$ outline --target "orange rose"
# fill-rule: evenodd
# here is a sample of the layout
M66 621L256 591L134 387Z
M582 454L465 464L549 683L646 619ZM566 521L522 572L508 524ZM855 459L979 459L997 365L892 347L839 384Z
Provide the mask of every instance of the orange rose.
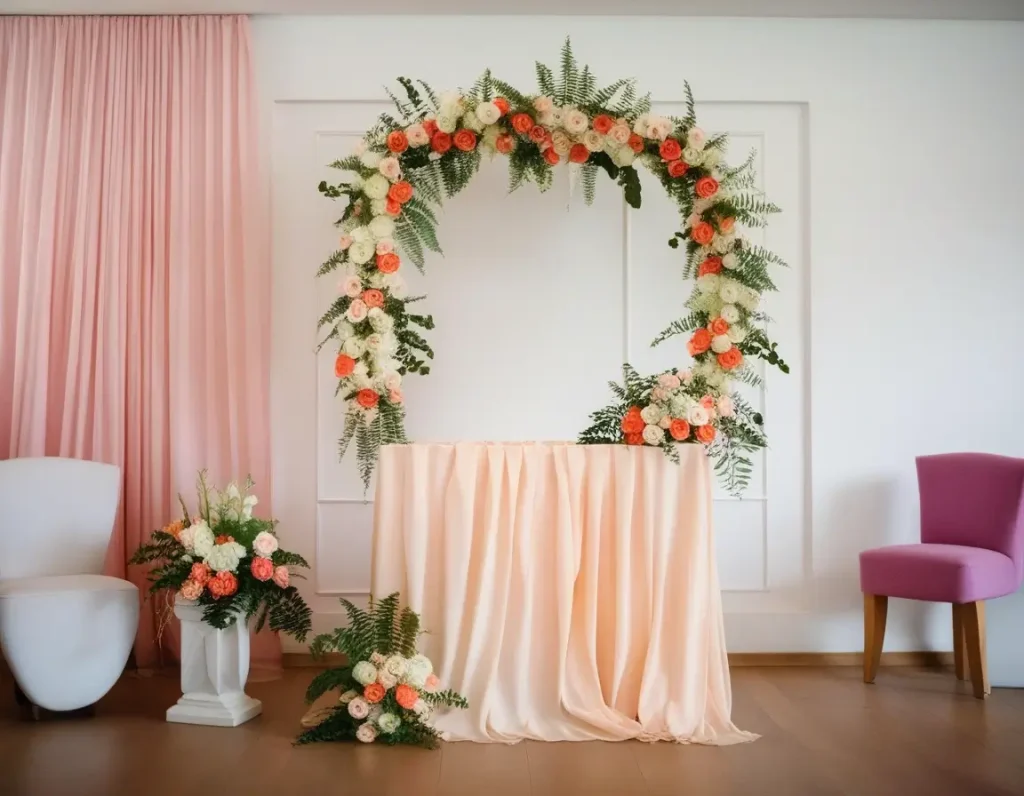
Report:
M215 599L231 596L237 592L238 584L236 576L230 572L226 571L222 571L213 576L209 581L207 587L210 593Z
M674 440L679 441L685 440L690 435L690 427L687 421L682 419L673 419L669 428L669 433Z
M731 325L721 317L717 317L710 323L710 329L713 335L726 335Z
M682 148L680 144L677 140L671 138L667 138L660 143L659 153L663 160L668 161L673 161L679 159L682 154Z
M176 539L178 539L184 526L182 520L177 520L163 527L162 531L172 536Z
M436 131L431 138L431 147L433 151L443 155L451 149L452 143L452 138L450 134L442 131Z
M544 160L551 165L556 165L560 162L560 158L557 152L552 148L550 148L544 151Z
M494 99L493 102L499 109L501 115L507 114L510 108L509 103L506 98L499 96Z
M743 358L741 353L737 347L735 346L726 351L717 355L717 360L720 366L725 370L730 370L734 369L742 364Z
M710 411L715 408L715 399L708 395L706 395L701 398L699 402L702 407Z
M275 567L270 559L265 557L258 556L254 557L250 566L253 576L258 580L264 582L270 580L273 576Z
M379 399L379 395L375 390L369 389L363 389L358 392L356 396L357 403L364 408L369 409L377 406Z
M384 294L379 290L370 288L364 291L362 295L363 302L370 308L379 308L384 306L385 300Z
M393 199L387 197L385 207L385 212L391 216L398 216L401 212L401 204Z
M607 134L614 125L614 120L609 116L605 114L599 114L593 119L592 126L595 131L603 135Z
M515 146L515 138L511 135L506 133L498 136L495 142L495 147L498 152L504 154L508 154L512 152Z
M534 121L528 114L520 112L512 116L511 119L512 128L519 134L526 134L530 132L534 125Z
M711 256L704 260L699 267L698 276L703 276L709 274L715 274L720 273L723 269L723 261L721 257L715 256Z
M432 118L423 120L422 125L429 138L432 138L438 131L436 120Z
M628 145L634 152L638 154L644 150L644 142L640 135L633 133L629 136Z
M337 378L347 377L353 373L356 363L355 359L342 353L337 356L335 363L335 374Z
M642 433L626 433L625 436L625 440L627 445L643 445L644 441Z
M719 182L712 177L706 176L698 180L695 187L696 194L701 198L706 199L710 198L716 194L719 188Z
M718 223L719 229L723 234L728 234L733 231L735 224L735 217L727 217L725 218L721 218Z
M234 537L230 535L220 534L215 539L215 544L219 545L229 543L234 541Z
M457 131L454 136L453 141L454 145L459 149L466 152L472 151L476 147L477 141L477 135L472 131L464 128Z
M626 414L621 421L621 429L626 434L641 433L645 427L645 423L638 410L634 415L632 412Z
M405 181L399 181L391 185L388 192L388 197L398 203L403 204L411 200L413 193L413 188L411 184Z
M695 356L704 353L710 348L711 342L711 333L705 328L701 327L696 330L688 342L688 350L691 356Z
M400 258L396 253L392 252L376 255L376 262L378 270L382 272L388 274L396 272L400 266Z
M668 163L668 172L671 177L676 178L684 176L688 169L688 165L684 161L676 159L678 160L673 160Z
M586 162L589 157L590 153L586 146L582 144L574 144L571 148L569 154L569 161L575 163L581 164Z
M529 138L535 143L539 144L545 140L547 136L547 131L542 125L533 125L529 131Z
M714 237L714 229L710 223L701 221L694 226L691 231L691 236L694 241L701 245L706 245L710 244Z
M405 684L399 684L395 690L395 698L397 703L402 707L406 709L411 709L416 703L419 698L419 694L417 690Z
M697 427L695 434L699 441L706 444L711 443L715 439L716 433L715 428L710 425L705 425Z
M405 151L408 147L408 139L404 131L392 131L387 138L387 145L389 150L393 153L400 153Z
M367 702L374 704L382 701L386 694L386 689L379 683L375 682L365 686L363 695Z

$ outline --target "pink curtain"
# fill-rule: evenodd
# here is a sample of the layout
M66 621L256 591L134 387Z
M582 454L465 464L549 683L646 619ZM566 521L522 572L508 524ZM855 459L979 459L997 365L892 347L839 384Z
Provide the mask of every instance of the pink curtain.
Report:
M143 584L142 573L128 570L125 562L142 539L177 513L175 494L192 495L196 470L207 466L216 482L253 474L264 513L269 513L269 236L258 148L257 112L247 18L246 17L0 17L0 444L0 457L54 455L106 461L123 467L123 502L108 561L109 571ZM155 640L156 604L145 604L135 654L140 667L161 662ZM280 666L280 643L269 635L254 642L254 665Z

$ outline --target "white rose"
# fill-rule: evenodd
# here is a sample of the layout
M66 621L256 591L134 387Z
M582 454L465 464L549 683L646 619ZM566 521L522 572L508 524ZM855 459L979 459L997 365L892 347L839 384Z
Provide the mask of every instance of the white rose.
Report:
M732 342L726 333L722 335L715 335L712 339L711 347L713 352L718 353L723 353L729 350L732 346Z
M401 720L399 716L393 713L383 713L378 717L376 722L382 733L389 734L395 732L401 724Z
M385 689L389 690L396 687L398 683L398 678L391 673L383 669L378 671L377 680Z
M359 683L365 686L377 681L378 673L376 667L371 663L367 661L361 661L354 666L352 672L352 677Z
M391 332L385 332L381 334L382 340L379 352L382 355L389 355L394 353L397 349L397 337Z
M562 122L562 126L571 134L576 135L580 135L587 131L589 124L589 120L585 113L574 108L568 108L563 111Z
M501 109L492 101L487 101L479 103L475 110L476 117L485 125L492 125L496 123L501 116Z
M343 343L355 334L354 329L352 325L346 321L342 321L337 324L338 339Z
M355 335L353 335L345 339L342 345L342 351L347 355L353 358L358 359L365 351L365 344L361 338Z
M417 689L423 689L426 679L433 671L431 662L424 656L419 654L408 660L406 669L405 682Z
M722 259L722 263L724 268L729 269L735 269L738 265L738 260L737 255L733 253L730 253L725 255Z
M736 283L730 280L726 281L724 279L718 292L723 302L728 303L735 303L740 297L740 286Z
M412 708L413 712L422 719L426 718L430 715L431 709L430 705L422 699L417 699Z
M374 308L369 311L369 318L371 326L375 331L383 333L393 330L394 319L379 308Z
M688 146L683 149L682 157L685 162L692 166L698 166L702 164L703 158L701 151Z
M661 444L664 440L664 430L656 425L648 425L644 427L643 438L648 445L657 446Z
M264 530L258 534L253 541L253 549L260 557L270 558L279 548L279 542L275 535Z
M205 559L210 568L217 572L225 571L236 572L241 559L245 556L246 550L242 545L236 542L227 542L215 545Z
M376 240L390 239L394 232L395 225L393 219L387 216L377 216L367 226L368 231Z
M650 116L648 122L647 133L647 137L661 141L665 140L671 132L674 126L671 120L658 116Z
M672 419L667 413L659 422L658 425L661 428L666 430L671 427Z
M387 178L378 173L372 175L366 179L363 190L366 195L372 199L383 199L387 196L390 186Z
M611 156L614 164L622 168L631 166L635 159L636 153L628 146L624 146L612 151Z
M341 694L339 700L339 704L346 705L359 696L358 692L354 690L348 690Z
M552 113L554 108L553 98L546 96L540 96L535 99L533 103L535 110L539 113Z
M645 423L649 425L657 425L664 415L665 414L663 409L656 405L652 404L645 407L641 410L641 416Z
M706 134L700 127L692 127L687 133L687 143L690 148L699 151L703 149L706 141Z
M718 398L717 405L717 410L720 416L725 417L732 417L734 414L734 406L731 397L727 395L723 395Z
M398 180L401 175L401 167L397 158L390 156L382 159L378 166L378 170L382 176L392 182Z
M360 156L360 161L363 166L369 169L376 169L383 157L381 154L371 151L364 151Z
M747 334L747 330L743 326L735 325L730 327L727 335L732 342L736 344L742 343Z
M646 137L648 130L650 114L643 114L635 120L633 127L633 132L639 135Z
M382 654L376 651L371 654L369 660L376 668L382 666L387 657Z
M377 731L371 723L367 722L362 724L357 728L356 735L357 740L364 743L373 743L377 737Z
M373 199L370 203L370 211L372 216L381 216L387 214L387 201L384 197L380 199Z
M709 412L702 406L696 403L687 410L687 420L691 425L696 426L706 425L709 421Z
M192 546L192 551L200 558L205 559L211 552L215 544L215 537L212 531L203 519L200 522L192 526L193 531Z
M458 123L458 114L454 108L445 109L443 108L438 114L436 121L439 130L443 132L451 134L457 129Z
M730 252L735 242L735 236L731 235L717 235L713 241L713 248L716 253L723 255Z
M708 274L698 277L697 282L698 290L702 293L709 294L718 292L721 286L721 280L718 274Z
M341 282L340 287L342 293L351 298L357 298L362 294L363 288L361 280L356 276L352 275L344 278Z
M377 333L373 333L366 337L366 346L368 350L374 352L379 351L383 342L383 339L381 335Z
M732 304L726 304L721 309L720 314L723 319L730 324L736 324L740 319L740 313L738 308Z
M401 388L400 387L402 382L402 375L396 372L391 372L384 375L384 386L389 391Z
M362 265L370 261L375 253L375 247L373 243L369 241L360 241L353 244L349 249L349 259L354 263Z
M417 123L409 126L406 130L406 135L410 146L415 148L427 145L429 142L429 138L422 124Z
M363 321L367 316L367 305L360 299L354 299L350 304L346 312L346 317L350 322L357 323Z
M603 150L604 143L601 135L593 130L587 130L583 135L582 142L590 152L595 152Z
M365 225L359 225L352 229L350 236L354 242L371 242L372 236L368 229Z
M624 145L628 143L631 133L628 125L622 122L618 122L608 131L608 136L611 140L620 145Z
M573 142L565 132L561 130L557 130L552 133L552 147L560 156L564 156L568 154L573 144Z

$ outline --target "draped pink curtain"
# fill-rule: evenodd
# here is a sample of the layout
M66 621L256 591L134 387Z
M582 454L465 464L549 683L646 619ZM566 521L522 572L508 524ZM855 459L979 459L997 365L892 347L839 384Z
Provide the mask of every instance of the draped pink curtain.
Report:
M125 562L142 539L177 513L176 492L192 495L196 470L207 466L217 482L253 474L264 513L269 513L269 234L258 150L257 112L246 17L0 17L0 458L51 454L120 464L124 479L122 506L108 561L109 572L143 583L142 573L128 570ZM135 654L140 667L160 663L155 637L156 604L145 604ZM280 666L280 645L269 635L254 643L254 665Z

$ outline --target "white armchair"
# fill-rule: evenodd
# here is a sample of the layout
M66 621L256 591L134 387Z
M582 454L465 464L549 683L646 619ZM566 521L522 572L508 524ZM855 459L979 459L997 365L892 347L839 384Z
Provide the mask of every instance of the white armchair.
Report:
M137 632L139 609L138 588L128 581L102 575L120 494L120 470L117 466L63 458L25 458L0 461L0 646L21 692L33 705L52 711L70 711L93 705L110 690L124 669Z

